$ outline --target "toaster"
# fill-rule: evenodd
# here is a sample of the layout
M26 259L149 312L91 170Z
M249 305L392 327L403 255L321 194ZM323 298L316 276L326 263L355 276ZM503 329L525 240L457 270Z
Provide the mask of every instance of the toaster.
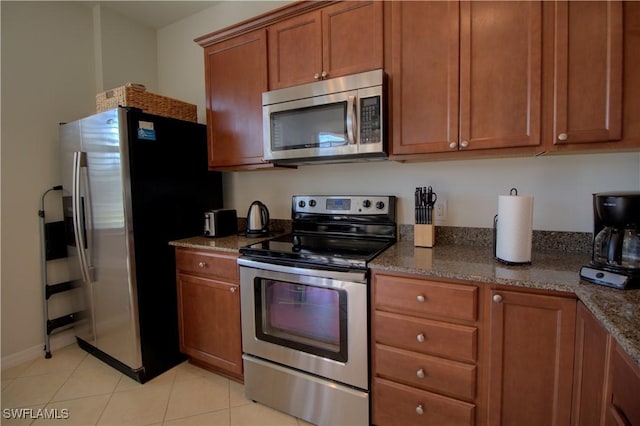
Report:
M237 234L238 232L237 213L235 209L218 209L204 212L204 236L209 237L222 237Z

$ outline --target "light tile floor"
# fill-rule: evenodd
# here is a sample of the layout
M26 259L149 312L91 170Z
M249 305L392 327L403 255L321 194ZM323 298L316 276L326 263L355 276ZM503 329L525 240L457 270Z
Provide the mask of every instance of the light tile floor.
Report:
M119 426L128 425L168 425L263 426L310 426L306 422L246 399L242 385L187 363L183 363L142 385L100 361L75 345L53 351L53 357L49 359L40 358L2 372L1 414L0 425L83 425Z

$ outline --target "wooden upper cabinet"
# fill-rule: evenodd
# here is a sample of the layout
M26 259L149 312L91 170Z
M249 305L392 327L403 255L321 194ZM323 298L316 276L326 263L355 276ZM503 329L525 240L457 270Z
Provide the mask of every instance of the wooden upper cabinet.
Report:
M460 95L460 149L480 149L540 145L541 115L542 41L542 2L533 1L505 2L465 1L460 4L460 75L461 82Z
M393 154L414 154L449 151L452 142L457 150L459 111L459 2L424 2L393 2L391 6L391 90L393 142L392 150Z
M215 170L223 170L262 167L267 167L271 164L263 161L262 104L262 93L268 89L267 72L267 51L266 30L262 29L205 47L205 73L208 139L208 158L209 168Z
M489 391L488 396L488 418L486 424L499 426L516 425L520 426L559 425L569 425L571 416L574 344L576 309L576 301L571 298L492 289L489 312L490 352L488 362Z
M542 42L542 10L540 2L394 2L391 7L391 42L393 155L418 154L481 149L534 146L540 144L541 112Z
M623 4L619 1L559 1L555 3L554 54L554 97L553 144L561 145L618 140L622 137L623 37Z
M271 90L370 70L382 67L383 47L382 2L372 1L363 2L357 1L347 1L332 4L321 9L288 19L270 26L268 30L269 46L269 84Z

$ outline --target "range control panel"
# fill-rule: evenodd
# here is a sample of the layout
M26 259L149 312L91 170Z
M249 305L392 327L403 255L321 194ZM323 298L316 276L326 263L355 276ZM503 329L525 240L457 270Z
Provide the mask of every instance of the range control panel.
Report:
M299 213L332 214L357 215L375 215L395 213L395 196L328 196L293 196L292 201L292 208L294 212Z

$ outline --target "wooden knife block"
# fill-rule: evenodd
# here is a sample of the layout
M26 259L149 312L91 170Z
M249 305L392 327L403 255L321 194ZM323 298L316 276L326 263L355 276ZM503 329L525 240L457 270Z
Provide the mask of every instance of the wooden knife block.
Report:
M418 247L433 247L435 243L435 225L431 224L414 224L414 245Z

